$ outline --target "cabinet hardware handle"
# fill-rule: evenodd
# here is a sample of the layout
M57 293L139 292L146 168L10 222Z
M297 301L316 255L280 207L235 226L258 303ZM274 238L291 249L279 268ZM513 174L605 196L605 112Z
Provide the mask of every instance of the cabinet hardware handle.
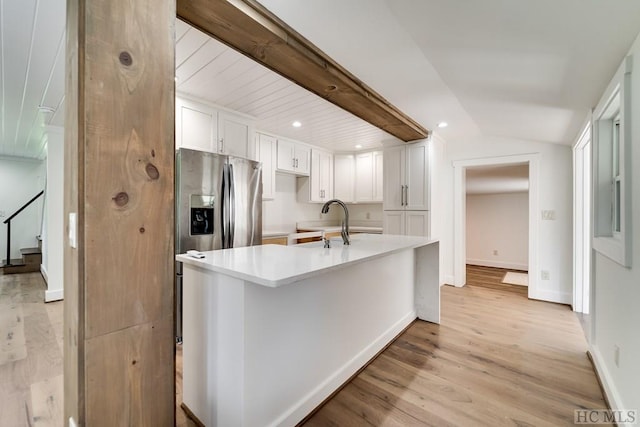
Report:
M404 185L401 185L401 206L404 206Z
M298 168L298 160L296 157L295 162L295 167Z
M224 144L224 138L220 138L221 148L221 152L224 152L225 151Z
M408 185L403 186L405 187L405 206L408 206Z
M295 168L295 158L292 158L292 167Z

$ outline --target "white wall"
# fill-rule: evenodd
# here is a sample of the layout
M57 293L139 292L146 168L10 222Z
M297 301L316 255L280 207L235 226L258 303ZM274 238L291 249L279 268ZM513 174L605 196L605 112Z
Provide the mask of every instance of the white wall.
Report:
M640 410L640 227L640 184L640 138L640 37L634 42L631 52L634 58L631 87L632 111L631 129L632 135L631 165L632 217L634 223L632 229L632 264L630 268L625 268L596 252L593 258L593 276L592 280L594 301L592 303L592 352L613 409L633 409ZM619 347L619 362L617 366L614 360L614 345Z
M302 196L297 194L302 186L300 181L309 178L297 178L293 175L276 173L276 187L273 200L263 201L263 230L268 231L296 232L296 222L323 220L332 220L339 221L342 217L341 210L334 206L325 216L321 214L322 203L309 203L300 201ZM382 204L349 204L348 206L351 222L382 221Z
M466 258L468 264L511 269L528 270L528 234L529 230L528 217L528 192L518 193L486 194L468 194L466 198ZM497 250L497 256L493 252Z
M43 257L42 272L47 278L47 289L45 293L45 301L48 302L63 299L63 275L64 204L63 192L64 188L64 137L63 128L53 127L47 127L47 157L46 168L47 180L45 218L45 224L43 236Z
M43 161L8 157L0 157L0 215L0 254L0 258L3 262L6 258L7 226L3 223L7 218L39 192L44 189L45 181L45 167ZM21 259L20 248L37 247L36 237L41 231L43 206L42 196L11 221L11 259Z
M554 210L556 219L552 221L542 221L537 217L539 233L539 270L549 271L549 280L538 280L538 297L546 300L570 304L572 300L572 155L570 146L495 137L478 137L470 139L447 140L446 152L439 176L441 184L439 200L433 199L432 203L440 206L443 212L442 219L442 230L439 236L441 240L442 267L445 283L454 284L454 170L452 162L457 161L515 155L533 154L537 153L539 157L539 210ZM539 277L540 272L531 272Z

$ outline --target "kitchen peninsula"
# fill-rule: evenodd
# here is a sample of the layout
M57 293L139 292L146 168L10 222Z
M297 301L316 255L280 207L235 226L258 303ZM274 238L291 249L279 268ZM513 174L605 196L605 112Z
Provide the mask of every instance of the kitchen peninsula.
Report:
M341 239L331 240L331 249L318 242L292 246L266 245L211 251L202 260L179 254L176 259L184 263L183 402L187 409L205 425L262 426L292 426L300 421L388 344L416 318L436 323L440 320L440 291L438 275L439 242L423 237L360 234L353 236L352 245L344 246Z

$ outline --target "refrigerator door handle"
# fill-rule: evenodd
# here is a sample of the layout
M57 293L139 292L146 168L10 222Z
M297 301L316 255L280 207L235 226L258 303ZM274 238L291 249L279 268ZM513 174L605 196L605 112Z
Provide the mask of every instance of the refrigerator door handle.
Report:
M235 188L233 166L231 163L228 167L229 169L228 175L229 175L229 232L229 243L228 247L232 248L234 244L235 224Z
M227 167L226 163L223 167L222 179L221 198L221 231L222 249L227 248L227 237L228 233L227 229L228 219L228 188Z

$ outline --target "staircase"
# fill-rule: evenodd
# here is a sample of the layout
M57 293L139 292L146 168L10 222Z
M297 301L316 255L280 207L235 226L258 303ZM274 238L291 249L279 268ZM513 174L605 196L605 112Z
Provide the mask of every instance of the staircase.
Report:
M5 220L3 222L7 227L7 241L6 254L7 258L0 267L0 271L4 274L15 274L32 272L36 272L40 271L40 266L42 262L41 241L40 236L38 236L38 247L34 248L24 248L20 250L22 259L10 259L11 253L11 220L21 213L25 209L41 196L44 194L44 190L42 190L30 200Z
M5 274L16 274L34 272L39 272L42 261L42 253L40 248L37 247L33 248L24 248L20 250L23 259L12 259L10 265L5 265L6 262L3 263L1 271Z

